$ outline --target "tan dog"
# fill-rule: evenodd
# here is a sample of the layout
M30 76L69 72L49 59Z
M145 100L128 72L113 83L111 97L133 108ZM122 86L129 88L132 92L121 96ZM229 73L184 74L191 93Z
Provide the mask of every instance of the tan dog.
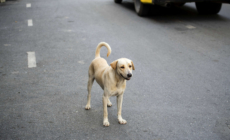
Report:
M132 61L126 58L123 58L116 60L109 65L111 66L108 65L105 59L100 57L100 50L102 46L104 46L108 49L107 56L108 57L109 56L111 52L111 48L110 47L107 43L103 42L99 43L99 44L96 49L95 58L90 64L88 74L89 74L88 85L88 90L87 103L85 109L88 110L91 108L90 102L91 100L91 90L94 79L96 79L97 82L101 87L104 91L103 98L103 108L104 114L103 125L105 126L109 126L107 107L108 106L112 106L112 104L109 99L110 96L117 96L118 121L121 124L125 124L128 122L122 118L121 114L122 108L123 94L125 90L126 86L126 80L130 80L132 76L132 70L134 70L135 69Z

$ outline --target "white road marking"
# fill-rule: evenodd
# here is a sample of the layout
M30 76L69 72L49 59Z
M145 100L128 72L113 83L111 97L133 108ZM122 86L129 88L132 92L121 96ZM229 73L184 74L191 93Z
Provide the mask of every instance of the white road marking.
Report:
M11 44L4 44L4 46L11 46Z
M14 74L18 74L20 72L18 71L15 71L10 73Z
M36 67L36 61L35 52L27 52L28 56L28 68L32 68Z
M31 3L27 3L26 6L28 8L32 7L31 6Z
M73 32L73 30L62 30L65 32Z
M82 60L81 61L77 61L79 62L77 63L84 64L84 61Z
M195 27L191 25L189 25L185 26L189 29L195 29L197 27Z
M28 22L28 26L33 26L33 22L32 19L29 19Z

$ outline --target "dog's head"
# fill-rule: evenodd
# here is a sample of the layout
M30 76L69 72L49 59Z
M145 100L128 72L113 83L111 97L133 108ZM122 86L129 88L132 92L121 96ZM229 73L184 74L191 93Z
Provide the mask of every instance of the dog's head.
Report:
M111 63L110 65L117 73L119 75L125 79L128 80L130 80L132 76L132 70L136 70L135 69L134 65L132 61L126 58L123 58L116 60Z

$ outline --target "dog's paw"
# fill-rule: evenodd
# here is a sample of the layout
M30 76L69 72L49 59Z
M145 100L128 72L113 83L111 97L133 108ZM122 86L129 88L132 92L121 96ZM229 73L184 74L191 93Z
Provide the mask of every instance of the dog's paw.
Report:
M103 121L103 125L107 127L110 125L109 121Z
M85 109L88 110L92 107L90 105L86 105Z
M127 122L127 121L123 119L120 119L117 121L121 124L126 124Z
M111 107L112 105L111 101L110 103L107 104L108 107Z

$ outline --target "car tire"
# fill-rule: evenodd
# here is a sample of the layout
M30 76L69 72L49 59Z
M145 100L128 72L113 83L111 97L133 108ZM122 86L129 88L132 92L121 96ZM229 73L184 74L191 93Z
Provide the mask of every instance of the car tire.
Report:
M115 3L122 3L122 0L114 0Z
M150 9L150 7L151 5L141 3L140 0L134 0L134 4L136 13L140 16L143 17L143 16L147 16Z
M218 3L206 2L196 2L196 6L197 10L200 14L217 14L221 9L222 3Z

